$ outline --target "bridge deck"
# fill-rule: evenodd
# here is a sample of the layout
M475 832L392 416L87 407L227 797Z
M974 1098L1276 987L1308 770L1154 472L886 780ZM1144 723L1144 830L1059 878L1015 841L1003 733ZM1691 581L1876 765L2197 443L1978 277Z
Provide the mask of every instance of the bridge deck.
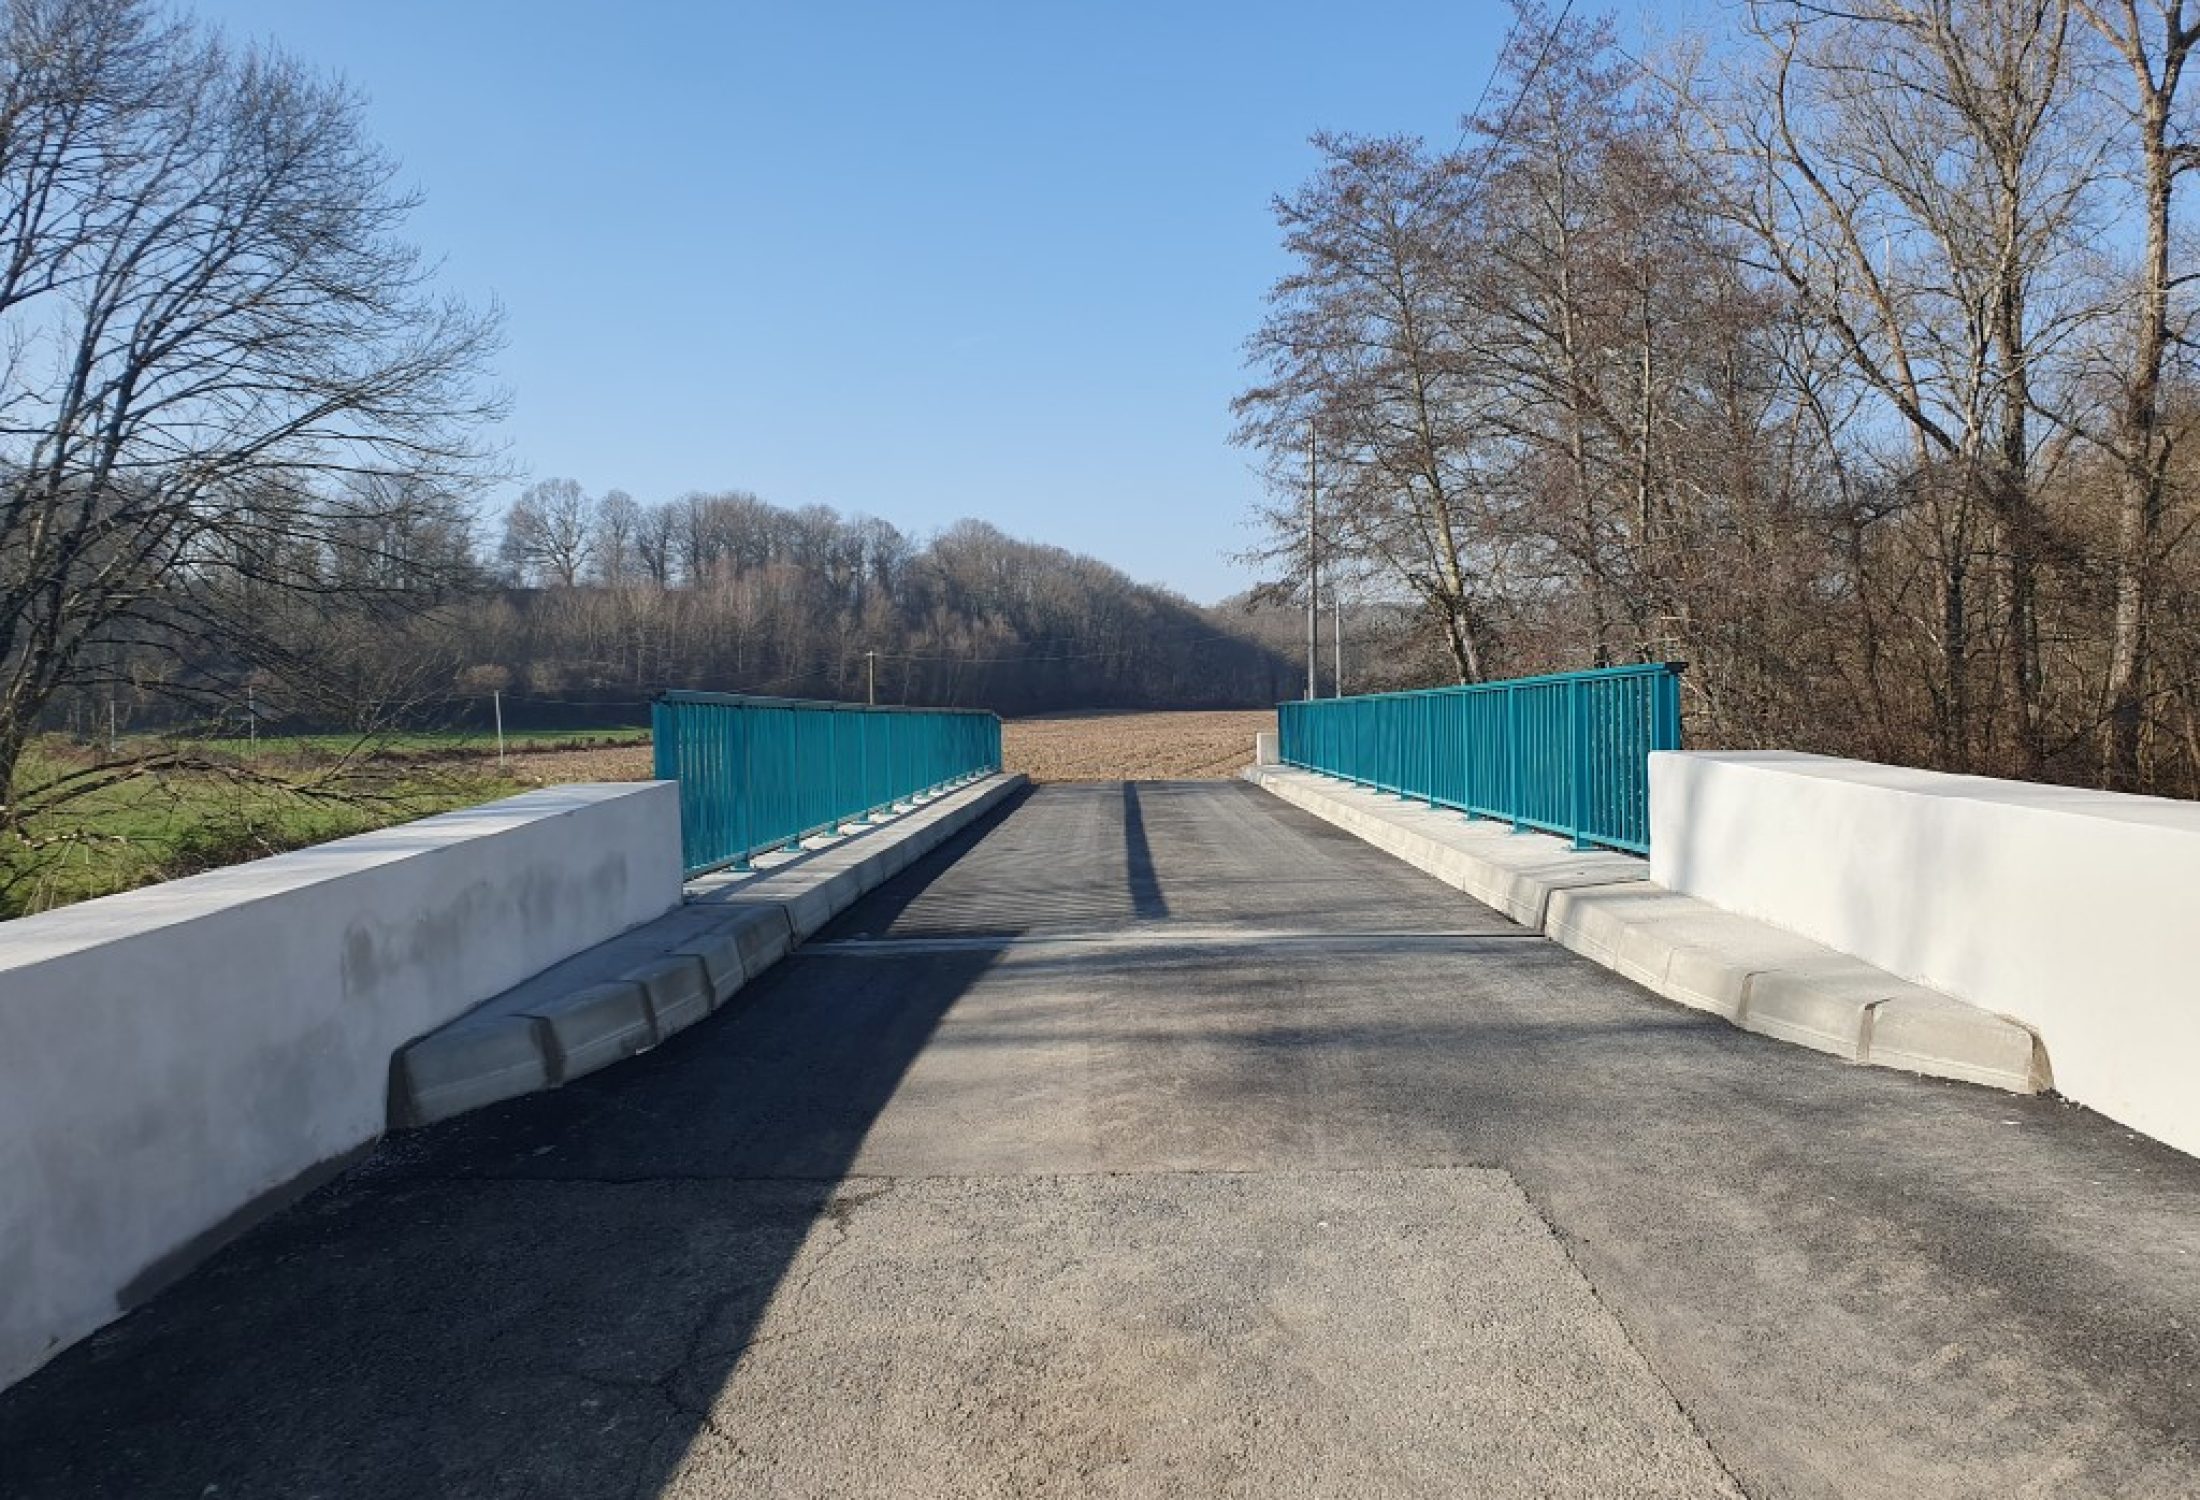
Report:
M866 900L723 1015L625 1067L388 1145L370 1164L259 1231L143 1310L0 1398L0 1493L55 1496L1513 1494L2176 1495L2200 1472L2200 1165L2065 1105L1844 1066L1661 1003L1291 808L1235 783L1050 786Z

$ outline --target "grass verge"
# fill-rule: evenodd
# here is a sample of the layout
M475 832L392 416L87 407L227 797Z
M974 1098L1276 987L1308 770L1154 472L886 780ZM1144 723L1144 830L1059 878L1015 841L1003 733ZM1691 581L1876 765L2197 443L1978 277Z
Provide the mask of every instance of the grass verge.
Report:
M108 787L32 821L27 842L0 842L0 917L19 916L472 805L526 790L529 784L473 760L409 763L402 759L369 761L358 773L337 779L264 749L263 759L233 773L194 770L146 775ZM67 764L69 749L51 743L33 751L25 768L25 784L34 784Z

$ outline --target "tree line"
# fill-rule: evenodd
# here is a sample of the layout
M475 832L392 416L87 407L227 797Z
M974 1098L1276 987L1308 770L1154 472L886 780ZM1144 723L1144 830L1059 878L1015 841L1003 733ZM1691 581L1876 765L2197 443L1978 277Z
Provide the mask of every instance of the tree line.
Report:
M920 541L875 516L845 517L827 506L778 507L746 492L695 493L652 506L615 489L592 496L570 479L536 482L486 527L460 502L389 505L340 519L352 550L301 540L288 548L279 586L240 591L262 612L250 634L202 632L164 610L147 612L147 632L97 651L98 671L50 700L44 724L95 742L112 726L192 740L209 733L347 732L367 748L383 733L453 725L487 729L493 697L513 728L646 722L648 699L667 688L987 709L1010 713L1089 708L1262 706L1297 692L1302 670L1258 618L1233 607L1204 608L1098 561L966 519Z
M592 497L573 481L553 478L530 486L505 514L497 547L480 561L493 587L455 612L454 627L473 659L458 670L461 685L494 681L540 696L626 696L675 687L902 703L984 706L1008 713L1082 707L1252 707L1289 694L1293 667L1230 613L1205 609L1089 557L1010 537L987 523L966 519L921 542L875 516L844 517L829 507L780 508L746 492L699 493L648 505L615 488Z
M2200 29L2181 0L1858 0L1842 7L1750 0L1722 31L1670 35L1637 57L1606 18L1522 2L1488 94L1455 143L1325 134L1317 174L1275 204L1290 264L1249 347L1260 378L1237 402L1238 436L1271 477L1264 555L1298 589L1310 559L1410 611L1422 674L1456 680L1646 659L1684 659L1695 743L1806 748L1961 770L2200 794L2200 552L2196 473L2188 174L2199 161L2184 74Z

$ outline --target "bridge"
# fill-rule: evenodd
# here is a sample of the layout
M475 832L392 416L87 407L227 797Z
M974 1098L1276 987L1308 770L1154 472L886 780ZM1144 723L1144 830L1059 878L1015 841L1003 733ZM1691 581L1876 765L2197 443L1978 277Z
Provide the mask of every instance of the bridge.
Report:
M946 794L983 811L824 922L710 1013L636 1056L401 1134L0 1395L0 1491L12 1496L1803 1495L2185 1495L2200 1472L2200 1160L2051 1093L2014 1093L1840 1060L1661 998L1303 807L1245 781L1016 786L994 777ZM714 866L768 841L739 835L687 863Z

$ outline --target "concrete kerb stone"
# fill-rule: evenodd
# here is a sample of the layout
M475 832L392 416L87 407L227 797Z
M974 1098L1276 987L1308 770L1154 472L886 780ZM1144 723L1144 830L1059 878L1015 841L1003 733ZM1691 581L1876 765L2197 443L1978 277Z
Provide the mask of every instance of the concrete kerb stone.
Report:
M1923 988L1806 938L1649 883L1643 862L1618 853L1566 851L1551 837L1508 834L1501 825L1454 822L1454 816L1290 768L1252 767L1244 778L1405 861L1667 999L1715 1014L1747 1030L1850 1060L2027 1093L2052 1086L2048 1060L2036 1036L2021 1024Z
M780 899L797 942L805 940L821 929L862 894L862 887L854 868L843 868L821 873L801 889Z
M628 972L626 979L642 988L658 1041L705 1018L714 1010L713 987L702 957L677 952Z
M747 978L739 935L730 922L712 928L671 951L673 955L693 958L702 964L709 1009L715 1010L741 988Z
M1667 958L1664 974L1657 984L1648 986L1668 1000L1719 1016L1730 1023L1738 1023L1746 1001L1748 984L1755 970L1746 963L1714 949L1690 945L1674 947Z
M2035 1038L2024 1027L1907 982L1814 942L1653 885L1567 891L1554 897L1546 932L1553 940L1673 1001L1717 1014L1747 1030L1844 1058L2030 1093L2046 1086L2045 1066Z
M791 951L797 941L788 912L778 903L737 908L729 924L741 951L743 979L755 979Z
M1492 866L1483 871L1469 892L1531 930L1542 930L1547 923L1552 902L1560 893L1592 888L1645 883L1645 875L1625 857L1584 853L1556 861L1531 863L1515 868Z
M1851 1062L1864 1061L1872 1009L1913 987L1858 961L1833 956L1821 965L1757 972L1750 977L1745 1003L1737 1024L1744 1029L1839 1056Z
M885 882L895 872L890 859L891 849L885 845L864 854L853 867L862 892L867 893Z
M896 873L916 863L933 845L927 840L909 839L894 844L894 861L896 865Z
M1542 930L1557 943L1662 994L1673 955L1682 942L1673 920L1693 916L1697 903L1638 881L1619 885L1560 889L1549 896Z
M393 1128L413 1128L552 1086L548 1047L535 1018L517 1013L465 1018L407 1046L392 1061L388 1120Z
M1873 1008L1867 1032L1867 1061L1875 1065L1950 1078L2020 1093L2040 1092L2054 1087L2048 1056L2037 1035L2020 1023L1929 991L1883 1000Z
M554 1000L539 1004L524 1012L543 1023L552 1083L563 1083L650 1048L659 1040L642 985L626 980L591 985Z
M792 949L794 939L785 908L776 902L726 906L723 918L673 953L700 959L704 964L713 1010L723 1005L750 979L757 977Z
M1022 775L998 775L917 800L903 814L845 836L812 840L803 851L753 873L721 872L690 883L685 903L673 912L576 956L400 1049L391 1061L388 1116L392 1128L419 1127L483 1106L560 1084L645 1049L709 1014L871 889L945 842L1024 784Z
M1562 892L1554 896L1545 930L1553 940L1672 1000L1743 1025L1754 976L1769 972L1803 974L1869 968L1796 936L1650 884Z
M906 868L913 858L908 841L897 841L885 846L878 856L881 861L882 875L881 883Z

